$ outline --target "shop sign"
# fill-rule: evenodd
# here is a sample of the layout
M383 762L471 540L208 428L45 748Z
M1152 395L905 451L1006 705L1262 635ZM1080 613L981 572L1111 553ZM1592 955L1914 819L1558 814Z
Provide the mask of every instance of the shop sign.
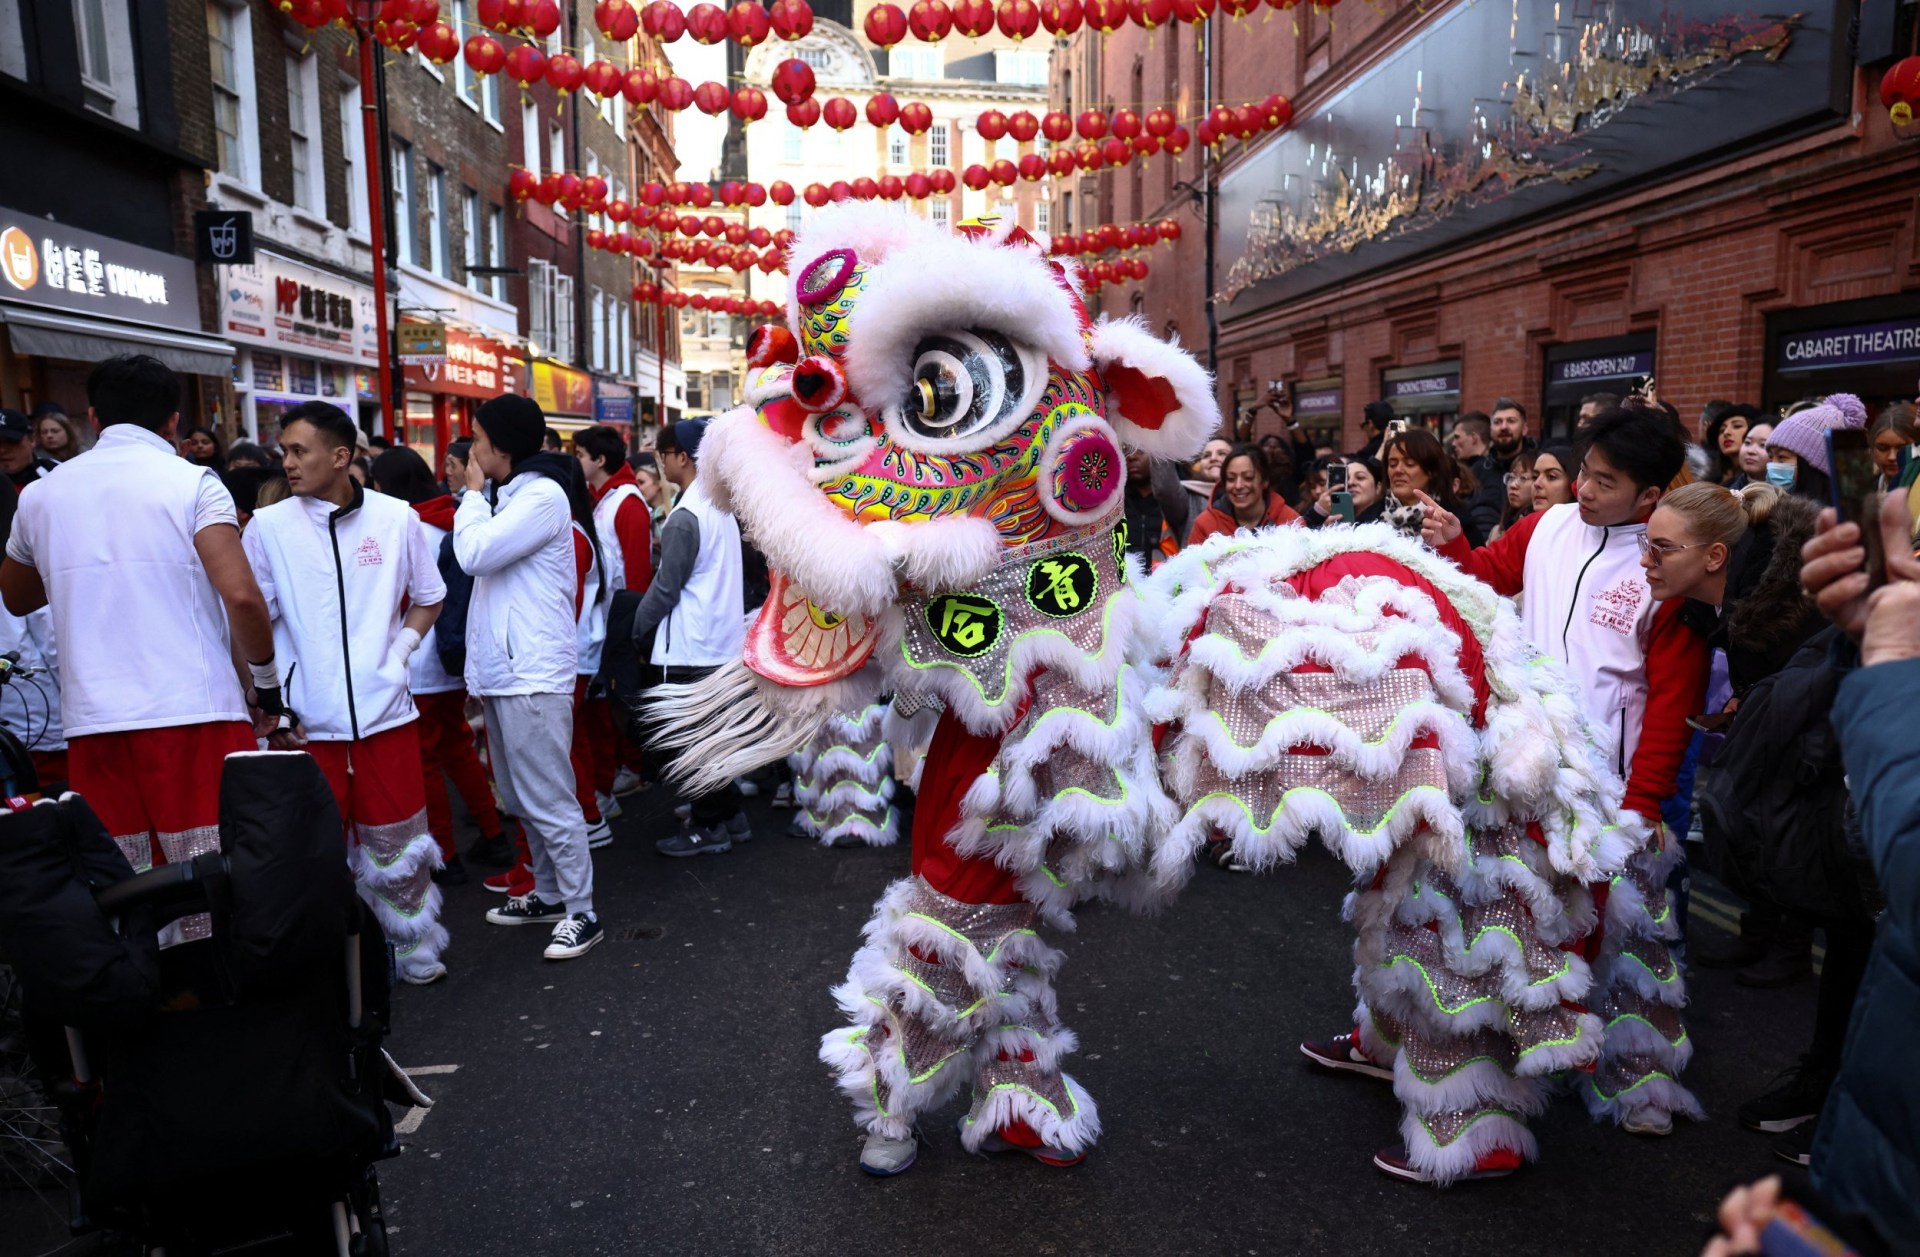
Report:
M486 400L515 390L512 385L512 359L507 348L496 341L455 328L437 325L444 338L444 356L440 359L404 365L404 378L408 388L431 393L440 393ZM420 325L402 324L403 331Z
M191 260L0 208L0 298L38 306L196 332L201 331L194 264Z
M1413 400L1459 394L1460 375L1456 370L1415 375L1386 381L1387 400Z
M536 361L531 364L532 378L532 396L542 409L550 414L588 415L592 413L593 401L592 377L586 373L547 361Z
M594 399L594 418L596 423L629 425L633 419L633 396L631 391L626 389L596 387Z
M379 357L371 287L260 251L252 264L226 267L221 277L220 300L222 330L238 346L273 349L352 362L376 363Z
M406 366L426 366L445 362L448 355L448 329L445 324L404 322L397 329L400 361Z
M196 211L194 221L197 254L200 261L218 265L250 264L255 260L253 226L251 211L213 209Z
M1321 418L1340 418L1343 414L1343 389L1338 387L1326 387L1306 389L1296 387L1293 404L1294 419Z
M1839 367L1860 366L1920 359L1920 316L1835 329L1824 329L1783 334L1779 339L1778 369L1783 372L1807 371Z
M1576 383L1597 380L1614 380L1649 376L1653 373L1654 355L1651 350L1645 351L1564 359L1550 363L1548 369L1549 383Z

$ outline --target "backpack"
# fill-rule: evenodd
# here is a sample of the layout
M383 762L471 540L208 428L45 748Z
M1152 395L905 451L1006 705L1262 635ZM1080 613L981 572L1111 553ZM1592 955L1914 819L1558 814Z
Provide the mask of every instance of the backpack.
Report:
M435 623L435 643L441 666L449 675L457 678L463 676L466 652L466 629L474 579L462 570L454 556L452 535L450 531L442 540L436 564L448 592Z
M1829 662L1829 649L1839 630L1831 625L1810 638L1781 669L1747 689L1697 797L1703 825L1708 868L1724 883L1748 900L1768 903L1790 913L1813 918L1856 917L1864 913L1857 874L1847 856L1846 824L1848 797L1839 739L1829 720L1843 674Z

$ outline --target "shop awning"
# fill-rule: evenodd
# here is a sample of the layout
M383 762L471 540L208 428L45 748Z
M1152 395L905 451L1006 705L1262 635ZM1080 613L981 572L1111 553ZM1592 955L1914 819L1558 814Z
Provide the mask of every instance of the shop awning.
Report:
M233 349L229 344L211 337L44 312L0 304L0 321L7 323L14 353L94 363L120 354L145 353L158 359L180 374L225 376L231 372Z

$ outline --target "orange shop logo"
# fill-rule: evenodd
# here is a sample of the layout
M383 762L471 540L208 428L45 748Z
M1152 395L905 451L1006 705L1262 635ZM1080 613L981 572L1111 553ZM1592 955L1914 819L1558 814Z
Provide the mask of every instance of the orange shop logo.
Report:
M11 226L0 232L0 270L12 286L21 291L31 289L38 282L39 274L38 251L32 238L20 228Z

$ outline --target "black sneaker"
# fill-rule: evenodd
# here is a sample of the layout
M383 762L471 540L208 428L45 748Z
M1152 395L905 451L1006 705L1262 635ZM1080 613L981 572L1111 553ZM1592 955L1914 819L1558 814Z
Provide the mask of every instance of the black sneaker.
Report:
M538 897L537 892L529 892L525 895L510 896L504 906L487 910L485 918L488 922L497 925L520 925L557 922L567 917L564 905L544 902Z
M562 920L554 927L550 941L543 953L546 960L568 960L582 955L600 942L605 936L603 928L595 916L587 913L575 913Z
M519 860L514 843L502 833L479 839L467 851L466 858L483 865L496 868L510 868Z
M1797 1166L1808 1167L1811 1161L1811 1151L1817 1129L1817 1123L1804 1123L1792 1130L1773 1139L1770 1146L1772 1154L1778 1159Z
M1797 1065L1782 1073L1772 1090L1740 1106L1737 1112L1739 1122L1749 1129L1770 1133L1784 1133L1815 1119L1824 1103L1833 1078L1833 1071L1815 1064L1810 1056L1803 1055Z
M732 841L724 827L715 827L705 830L690 828L656 841L656 849L661 855L679 858L703 855L716 855L731 851Z
M724 823L724 828L730 841L737 843L751 841L754 835L751 823L745 812L737 812Z
M1350 1031L1323 1041L1303 1041L1300 1045L1301 1053L1316 1064L1329 1069L1356 1073L1375 1078L1391 1081L1395 1077L1392 1068L1378 1064L1363 1052L1359 1046L1356 1031Z
M1736 983L1746 987L1760 989L1775 989L1790 986L1812 975L1810 944L1782 946L1776 943L1758 960L1737 970L1734 975Z
M434 883L444 886L456 886L468 884L470 876L460 856L456 854L445 862L442 868L433 871L430 878Z

